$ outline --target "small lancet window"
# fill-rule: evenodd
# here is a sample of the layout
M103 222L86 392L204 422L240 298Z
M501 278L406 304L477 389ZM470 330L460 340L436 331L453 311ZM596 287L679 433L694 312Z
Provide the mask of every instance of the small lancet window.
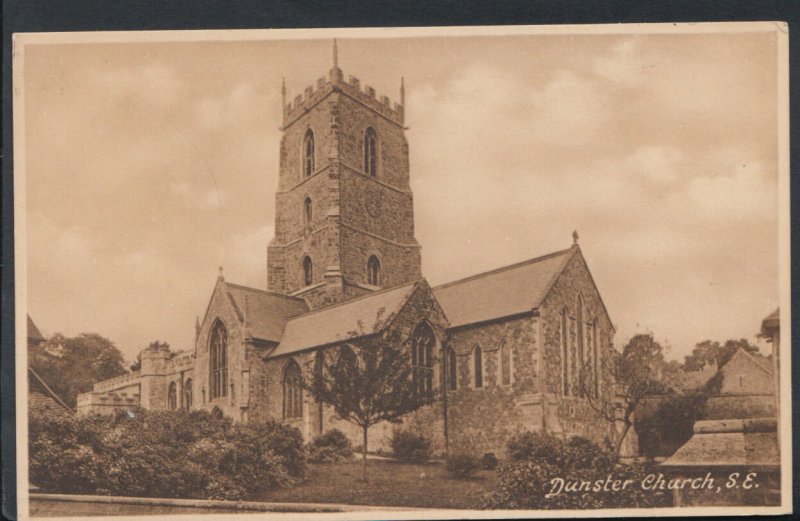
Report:
M307 225L311 223L313 215L312 201L310 197L306 197L304 201L304 216L305 224Z
M311 129L308 129L304 138L303 148L304 168L304 173L305 177L309 177L314 174L315 166L315 148L314 135Z
M483 369L482 350L480 346L475 346L473 353L474 384L474 388L483 388Z
M369 285L376 286L380 286L381 282L380 280L381 276L381 265L379 259L374 255L369 257L367 264L367 281Z
M377 173L377 134L374 128L370 126L366 130L364 140L364 171L367 176L372 177L376 177Z
M304 277L303 281L305 286L310 286L313 282L313 264L311 259L309 256L305 256L303 260L303 277Z

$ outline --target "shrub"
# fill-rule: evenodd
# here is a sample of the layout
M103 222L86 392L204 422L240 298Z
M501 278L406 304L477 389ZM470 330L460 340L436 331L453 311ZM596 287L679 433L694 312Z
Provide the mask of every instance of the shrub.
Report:
M391 444L394 455L399 461L411 463L423 463L429 460L433 452L430 439L421 434L406 430L395 430L391 440Z
M464 479L468 478L475 474L479 469L481 465L481 461L475 456L469 453L458 453L448 457L446 464L447 471L454 477Z
M498 465L498 460L494 453L490 452L484 454L481 460L481 467L485 470L495 470Z
M498 468L498 482L495 490L488 495L484 506L491 508L518 509L576 509L621 508L671 506L671 498L669 493L643 490L637 485L618 492L597 490L564 491L548 498L547 494L555 491L556 478L577 482L602 483L610 474L612 479L620 480L631 479L637 483L654 470L643 464L627 465L617 464L609 447L602 448L584 438L576 437L564 440L548 434L526 432L515 436L508 443L509 461Z
M139 410L131 416L125 413L103 418L91 417L48 418L31 415L30 444L31 481L49 492L88 493L135 496L227 499L240 499L257 496L266 490L293 485L305 477L305 458L301 434L298 430L273 421L251 425L234 424L228 419L217 419L203 411L149 411Z
M316 437L309 446L309 460L316 463L335 463L352 460L353 455L353 451L351 442L342 431L336 429L332 429Z

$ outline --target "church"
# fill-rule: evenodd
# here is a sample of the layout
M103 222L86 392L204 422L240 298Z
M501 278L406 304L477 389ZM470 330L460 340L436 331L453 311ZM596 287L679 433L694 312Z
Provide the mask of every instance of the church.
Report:
M339 69L335 44L330 72L289 101L283 85L283 114L274 237L267 248L267 289L246 287L226 281L221 270L202 319L197 322L194 350L176 354L154 347L142 351L140 370L98 384L78 398L78 413L104 413L137 407L149 409L203 409L247 423L273 417L300 429L306 441L331 428L340 428L359 445L360 430L336 418L331 407L314 402L302 385L317 352L360 341L353 331L364 337L392 328L400 335L422 386L436 395L435 402L407 416L403 423L429 434L437 451L443 449L445 432L450 447L502 454L509 436L522 429L585 436L598 442L616 437L617 427L597 418L584 393L612 403L615 383L601 370L611 358L614 328L581 251L576 233L565 249L432 288L422 275L420 246L414 236L413 196L410 187L409 150L405 132L405 97L402 82L398 104ZM370 428L370 450L387 449L395 425L384 424ZM577 382L580 368L595 372L590 388Z

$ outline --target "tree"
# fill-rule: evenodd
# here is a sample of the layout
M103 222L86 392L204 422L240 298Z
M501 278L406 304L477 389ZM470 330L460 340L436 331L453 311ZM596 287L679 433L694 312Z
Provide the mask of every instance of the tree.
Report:
M613 424L619 421L623 421L623 430L615 444L615 453L618 458L625 438L633 424L633 414L644 398L649 396L675 393L674 386L676 379L675 365L665 361L664 348L654 339L652 334L639 334L631 338L620 353L612 349L612 357L604 357L598 374L608 376L617 389L601 394L594 394L594 373L586 363L581 370L579 380L581 394L586 400L590 407L600 418Z
M89 391L94 383L126 373L122 354L112 341L96 333L83 333L76 337L69 338L57 333L46 341L29 349L28 358L29 365L48 385L58 395L71 407L76 407L77 394Z
M340 418L359 427L363 434L362 457L364 482L367 478L366 459L369 427L384 421L398 424L403 416L432 401L432 393L419 392L412 377L411 359L408 340L403 340L397 330L390 329L382 333L364 336L363 327L359 324L360 333L351 332L352 341L344 345L318 352L313 364L313 379L306 386L316 401L332 406L336 415ZM380 331L380 319L383 312L379 312L373 331Z
M723 345L716 341L707 340L697 343L690 355L685 356L684 363L684 369L687 371L696 371L701 370L706 364L712 364L721 367L725 365L739 348L741 348L750 353L757 353L759 348L744 338L736 340L727 340Z

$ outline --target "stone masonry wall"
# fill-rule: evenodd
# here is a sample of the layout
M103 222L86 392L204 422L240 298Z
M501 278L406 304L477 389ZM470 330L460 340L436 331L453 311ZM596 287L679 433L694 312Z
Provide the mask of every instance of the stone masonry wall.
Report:
M507 439L516 432L523 430L540 430L542 423L541 399L535 395L540 377L538 368L539 346L537 318L531 315L460 328L449 332L449 344L456 352L458 370L457 390L448 392L448 419L450 445L455 451L466 450L476 453L493 452L499 456L504 453ZM500 348L504 345L510 349L510 384L504 384L501 375ZM483 385L480 389L475 387L474 354L476 346L481 347L483 364Z
M578 295L582 296L584 301L585 345L589 347L584 353L590 353L593 343L591 322L597 322L597 348L601 367L608 367L611 354L614 330L609 317L604 309L600 295L592 280L583 257L578 252L571 258L540 307L543 329L543 348L542 354L543 378L543 391L557 400L559 425L553 427L566 435L581 435L601 443L605 437L615 437L615 432L609 424L601 420L585 399L578 396L578 383L576 310ZM570 372L572 376L571 387L576 393L565 396L562 391L561 340L561 311L567 309L568 320ZM613 401L613 383L608 370L601 370L600 400Z

